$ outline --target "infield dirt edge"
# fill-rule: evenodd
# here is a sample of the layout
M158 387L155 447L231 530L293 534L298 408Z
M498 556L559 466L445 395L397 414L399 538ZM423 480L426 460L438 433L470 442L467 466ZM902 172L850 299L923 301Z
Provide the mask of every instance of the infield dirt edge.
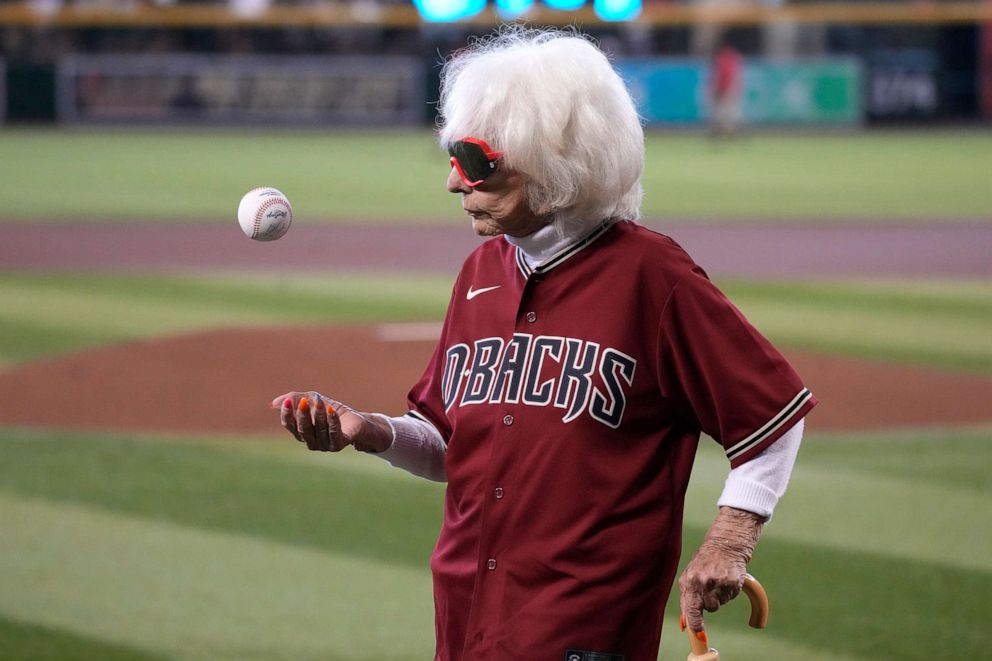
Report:
M434 348L437 328L433 324L357 325L342 324L212 330L116 344L0 369L0 424L93 430L268 435L281 434L276 413L267 407L273 397L291 390L317 390L360 409L398 415L404 413L406 392L420 376ZM808 431L872 430L979 425L992 422L986 403L992 399L992 378L828 354L786 349L787 356L822 403L809 415ZM46 405L54 399L60 403L56 408Z

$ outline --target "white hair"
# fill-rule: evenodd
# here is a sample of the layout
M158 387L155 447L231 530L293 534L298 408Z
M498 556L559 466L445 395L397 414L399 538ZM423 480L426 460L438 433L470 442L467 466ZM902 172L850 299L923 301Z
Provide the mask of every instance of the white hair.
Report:
M528 198L532 212L552 215L561 231L569 224L610 218L637 219L642 196L641 179L644 162L644 139L642 126L628 89L603 52L586 37L574 31L542 30L507 26L487 38L476 40L445 63L441 77L439 138L443 148L464 137L482 138L494 149L504 152L504 166L524 174L528 182Z

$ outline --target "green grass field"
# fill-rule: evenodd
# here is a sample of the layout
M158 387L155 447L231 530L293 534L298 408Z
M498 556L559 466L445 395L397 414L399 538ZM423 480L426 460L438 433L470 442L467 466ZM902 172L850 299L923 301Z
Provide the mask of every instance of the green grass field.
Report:
M0 541L0 647L18 658L37 658L38 650L57 649L52 658L380 659L430 659L432 647L431 587L426 562L440 522L441 488L354 453L314 457L294 444L236 439L179 439L7 430L0 434L0 502L5 532ZM867 435L810 439L788 495L756 553L751 569L763 579L774 603L770 630L747 631L743 602L711 617L712 629L726 658L754 661L776 659L898 659L981 658L986 648L987 591L992 588L992 557L987 552L992 519L989 429L912 435ZM687 512L686 554L699 543L725 475L725 460L713 443L705 443L696 469ZM665 658L683 658L688 651L671 615L678 610L673 601L666 624Z
M164 218L190 221L231 219L241 194L255 185L280 187L293 203L297 218L303 222L365 218L405 220L450 217L452 206L443 185L448 172L447 159L429 132L333 133L154 132L42 130L8 130L0 133L3 220L29 220L42 217L132 220L143 218ZM987 179L992 168L992 132L891 133L745 137L730 144L715 144L698 135L647 134L644 217L768 218L772 219L825 218L992 219L992 190Z
M305 658L422 659L431 656L431 596L426 561L439 524L441 489L353 453L316 457L289 443L245 439L165 438L0 429L0 575L0 647L20 658ZM743 629L743 604L713 618L726 658L843 660L864 658L933 659L948 649L976 659L983 649L984 587L992 587L990 429L817 437L808 439L792 487L751 566L773 594L773 629L761 633ZM6 275L0 278L0 359L12 363L131 338L211 327L307 321L438 318L446 303L449 284L436 278L354 277L347 288L324 286L316 279L97 275ZM845 281L792 284L733 282L724 287L766 333L783 343L867 355L890 355L886 338L913 324L896 359L989 373L989 348L981 331L992 313L990 284ZM699 542L727 467L713 444L705 444L694 478L687 514L687 549ZM670 618L664 658L682 658L683 642ZM843 331L852 318L875 332ZM932 340L946 334L959 339L948 348Z
M440 523L442 488L350 451L319 457L284 439L157 436L0 427L0 659L418 660L432 658L433 614L427 560ZM883 433L810 434L790 486L751 563L773 600L769 630L747 630L744 600L709 618L715 641L727 661L856 661L988 658L992 581L992 428L935 429ZM151 133L18 130L0 133L1 222L102 217L125 223L160 218L227 222L242 190L259 183L283 186L305 222L369 218L423 219L449 213L445 160L426 133L338 134ZM992 218L992 133L935 132L816 136L762 136L716 146L697 136L650 135L645 216L894 219ZM0 368L106 344L218 327L441 318L451 287L445 278L398 275L203 274L196 275L19 273L0 270ZM992 281L843 279L810 282L724 281L719 284L765 333L782 345L992 376ZM699 544L728 468L716 444L703 442L686 510L686 556ZM670 602L661 659L682 660L689 651ZM376 178L390 157L404 164L404 171L387 183Z

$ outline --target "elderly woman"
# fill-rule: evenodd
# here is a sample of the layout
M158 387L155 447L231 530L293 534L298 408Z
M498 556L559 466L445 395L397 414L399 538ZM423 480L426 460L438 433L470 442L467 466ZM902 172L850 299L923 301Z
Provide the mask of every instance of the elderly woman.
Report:
M749 324L674 240L638 225L644 135L629 92L602 52L575 33L513 29L476 43L447 62L442 77L440 140L451 156L447 190L458 195L476 233L491 238L468 256L455 283L439 344L422 378L410 391L404 417L360 412L311 391L277 396L283 427L311 449L337 451L350 444L424 478L447 482L443 527L430 565L434 576L438 660L604 661L657 659L664 607L680 556L683 501L700 434L704 432L724 446L731 469L711 528L680 580L681 604L689 628L702 632L702 610L712 611L737 595L763 525L784 490L801 440L803 418L816 401L781 355Z

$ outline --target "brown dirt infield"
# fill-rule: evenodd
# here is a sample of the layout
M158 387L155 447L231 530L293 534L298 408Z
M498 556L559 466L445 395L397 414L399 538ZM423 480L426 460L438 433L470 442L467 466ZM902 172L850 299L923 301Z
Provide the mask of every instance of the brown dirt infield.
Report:
M0 424L127 431L280 435L277 415L267 407L273 396L294 389L316 389L359 408L397 414L405 410L405 393L419 376L434 346L430 326L322 326L310 327L221 330L110 346L17 366L0 372ZM878 429L992 423L992 379L907 366L796 351L785 352L822 403L809 418L809 429L816 431ZM398 330L408 337L387 339L385 331Z
M401 413L407 388L417 379L434 346L431 339L385 340L373 326L223 330L110 346L0 370L0 424L121 430L267 435L280 434L275 413L266 408L273 395L293 389L318 389L362 409ZM305 226L272 245L246 241L234 225L159 222L111 223L76 221L9 225L0 248L0 268L8 270L75 271L302 270L360 270L453 273L478 240L459 223L394 225L367 223ZM650 224L679 240L712 275L762 277L874 276L923 277L985 277L992 273L992 224L974 221L927 223L739 223L659 221ZM787 354L822 403L809 418L811 430L900 428L992 422L992 379L841 357L792 351Z

